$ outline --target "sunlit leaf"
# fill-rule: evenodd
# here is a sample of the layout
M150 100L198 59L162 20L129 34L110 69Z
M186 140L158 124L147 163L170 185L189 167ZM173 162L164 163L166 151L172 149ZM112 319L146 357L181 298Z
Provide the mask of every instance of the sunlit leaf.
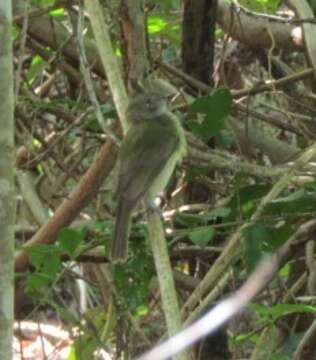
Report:
M27 72L26 77L28 81L29 84L32 84L36 78L42 75L43 70L46 65L46 64L45 60L41 57L37 55L33 57L32 60L31 64Z
M163 18L155 16L152 16L148 18L148 31L150 34L154 34L162 32L166 27L167 25L167 23Z

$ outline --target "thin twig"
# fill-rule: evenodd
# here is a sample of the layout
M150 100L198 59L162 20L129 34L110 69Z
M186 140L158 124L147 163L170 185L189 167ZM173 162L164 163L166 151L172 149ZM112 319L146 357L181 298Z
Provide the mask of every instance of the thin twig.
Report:
M120 141L115 134L109 127L105 125L105 121L103 117L102 112L94 88L89 69L89 66L86 54L85 49L83 38L84 34L84 20L83 7L79 6L78 20L77 33L77 37L79 46L80 60L80 68L84 78L84 80L89 98L92 105L97 119L100 126L107 135L118 145L120 144Z

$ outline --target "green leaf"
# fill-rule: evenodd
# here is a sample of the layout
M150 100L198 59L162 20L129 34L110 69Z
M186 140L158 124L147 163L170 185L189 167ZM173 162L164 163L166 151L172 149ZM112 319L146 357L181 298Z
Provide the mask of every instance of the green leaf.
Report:
M278 271L278 275L280 278L287 279L288 279L291 273L292 266L288 263L287 263Z
M62 8L58 8L60 9L57 9L50 11L49 15L55 18L62 19L66 19L67 17L65 10Z
M52 279L48 276L44 274L40 273L36 273L32 274L29 274L26 279L26 291L31 294L38 291L39 290L44 286L47 286L51 284Z
M16 40L20 34L21 32L21 31L18 27L13 25L12 28L12 34L13 40Z
M189 228L196 227L201 225L205 225L206 222L214 220L227 218L230 214L231 213L231 209L222 207L224 208L217 208L211 211L204 214L184 213L178 213L176 216L176 222Z
M284 225L276 227L266 227L267 231L268 229L269 236L263 244L262 243L263 251L271 253L275 252L278 248L286 242L293 233L294 231L294 227L286 223Z
M207 141L212 137L218 134L225 126L225 121L230 113L232 104L232 96L230 92L226 89L217 89L214 93L208 96L197 98L191 105L191 111L205 115L203 122L201 124L195 123L194 127L191 121L190 128L194 133L205 141Z
M83 241L85 236L85 231L83 230L78 230L70 228L64 228L66 229L62 229L58 236L58 239L59 247L62 251L71 256L74 255L74 252Z
M290 314L297 313L309 313L313 314L316 313L316 307L302 304L278 304L271 307L269 307L259 304L251 304L250 307L253 308L260 317L265 320L270 320L274 322L279 319L279 318Z
M75 350L76 358L79 359L92 359L94 358L93 354L95 351L100 345L100 339L95 336L95 337L90 336L87 334L83 333L78 336L75 340L73 344Z
M309 192L304 189L301 189L287 196L279 198L269 203L265 208L264 213L267 214L280 215L285 214L308 213L316 211L316 192Z
M230 91L226 89L222 88L216 90L210 95L203 97L197 98L191 105L191 109L193 112L205 114L210 115L214 115L214 117L219 117L221 118L229 115L232 102L232 97Z
M271 185L261 184L257 184L255 185L251 185L243 187L237 190L237 191L228 204L227 207L231 208L232 212L231 213L231 218L233 219L240 216L240 211L244 218L249 218L255 209L256 201L260 199L268 193L271 188Z
M220 28L216 28L215 31L215 37L216 39L220 39L224 38L225 34L225 32Z
M56 273L56 269L60 262L60 252L59 248L54 245L37 244L30 247L26 249L31 263L35 267L37 271L40 271L48 275Z
M119 296L120 302L123 308L127 309L134 314L137 313L140 306L146 306L148 296L150 292L150 286L153 276L155 276L155 272L152 257L147 255L144 246L137 243L137 247L132 244L133 256L132 255L126 264L118 264L113 266L113 276Z
M261 259L263 255L274 252L277 248L281 246L290 236L293 232L292 227L286 224L277 228L276 227L260 225L261 224L255 224L244 229L242 233L244 256L245 261L246 265L248 271L252 271L256 266Z
M167 22L162 17L154 16L149 16L148 19L148 30L149 34L156 34L160 33L166 28L167 24Z
M72 344L70 348L70 350L67 357L67 360L79 360L81 359L77 357L76 354L75 348L73 344Z
M33 57L32 60L31 64L27 72L26 77L29 84L32 84L36 78L37 77L42 74L42 72L46 64L45 60L41 57L37 55Z
M149 307L144 305L141 305L136 308L136 317L139 318L146 316L150 313L150 311Z
M184 213L185 212L176 214L176 223L185 226L189 228L194 227L201 225L201 221L202 219L200 214L196 214Z
M253 271L256 267L258 263L261 259L263 255L262 248L262 243L267 239L267 233L266 229L258 226L254 226L252 227L248 227L242 231L243 256L248 273Z
M169 21L166 17L159 16L158 15L154 16L149 16L147 23L148 27L148 32L150 36L163 36L169 40L172 44L179 44L181 35L180 31L181 31L180 25L173 20Z
M28 292L32 293L40 291L42 287L50 285L55 280L56 276L59 271L61 266L60 255L59 251L52 251L53 246L56 250L56 246L46 245L41 245L47 247L49 251L41 251L43 250L38 248L33 250L28 249L28 253L30 258L30 263L36 267L36 272L34 273L28 274L26 283ZM40 245L36 245L37 248Z
M195 122L197 121L192 121L190 120L186 122L186 124L192 133L197 137L205 141L206 135L204 132L204 130L202 124Z
M219 207L221 208L217 208L211 211L201 215L200 216L204 221L215 220L219 218L224 218L228 217L231 213L231 209L229 208L223 207Z
M60 250L56 245L52 245L36 244L31 247L27 248L27 252L31 263L35 268L37 272L27 275L27 288L30 293L39 291L43 287L51 284L55 280L56 276L59 271L61 266L60 255Z
M189 237L192 242L196 245L203 247L207 246L213 238L215 234L215 231L213 227L204 227L206 228L198 229L194 230L189 233Z

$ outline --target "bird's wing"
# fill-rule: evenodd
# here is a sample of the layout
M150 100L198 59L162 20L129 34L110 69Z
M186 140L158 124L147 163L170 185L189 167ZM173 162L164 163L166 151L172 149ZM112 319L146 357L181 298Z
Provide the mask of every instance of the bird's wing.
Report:
M119 177L118 196L123 198L129 202L135 205L151 186L153 182L163 169L171 155L175 152L179 144L179 139L176 132L168 126L159 125L159 120L155 122L141 124L131 128L126 135L127 137L123 143L120 154L121 163Z

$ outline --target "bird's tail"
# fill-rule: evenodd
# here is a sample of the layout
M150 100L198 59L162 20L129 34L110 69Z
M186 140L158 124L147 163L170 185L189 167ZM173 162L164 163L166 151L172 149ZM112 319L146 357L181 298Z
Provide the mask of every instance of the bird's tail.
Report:
M111 254L111 258L113 262L123 262L127 259L128 251L128 240L130 229L131 221L132 207L125 201L119 201L119 203L116 216L116 220L113 239L112 238Z

